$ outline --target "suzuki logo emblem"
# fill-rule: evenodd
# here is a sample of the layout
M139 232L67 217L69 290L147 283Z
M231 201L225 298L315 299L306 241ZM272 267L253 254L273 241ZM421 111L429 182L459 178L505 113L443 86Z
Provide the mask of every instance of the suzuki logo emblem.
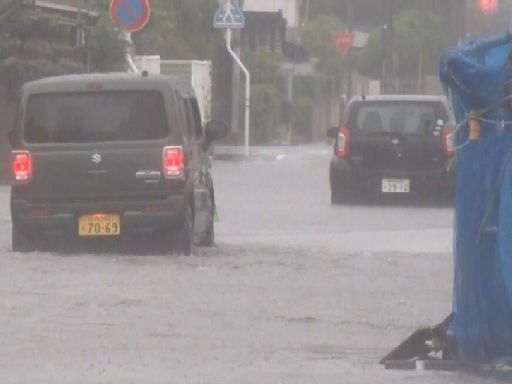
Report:
M96 164L98 164L102 162L102 156L100 154L96 153L91 156L91 161L95 163Z

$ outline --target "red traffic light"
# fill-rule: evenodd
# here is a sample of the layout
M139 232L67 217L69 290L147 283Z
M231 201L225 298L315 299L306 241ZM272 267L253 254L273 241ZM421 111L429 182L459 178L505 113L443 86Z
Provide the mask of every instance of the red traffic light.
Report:
M479 0L479 5L481 10L485 13L489 13L495 11L497 8L497 1L499 0Z

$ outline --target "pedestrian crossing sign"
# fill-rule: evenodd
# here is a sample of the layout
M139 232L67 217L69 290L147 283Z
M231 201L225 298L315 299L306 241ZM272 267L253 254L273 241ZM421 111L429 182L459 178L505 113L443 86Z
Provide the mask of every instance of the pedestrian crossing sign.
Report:
M214 28L243 28L245 24L245 18L236 0L225 0L220 6L214 17Z

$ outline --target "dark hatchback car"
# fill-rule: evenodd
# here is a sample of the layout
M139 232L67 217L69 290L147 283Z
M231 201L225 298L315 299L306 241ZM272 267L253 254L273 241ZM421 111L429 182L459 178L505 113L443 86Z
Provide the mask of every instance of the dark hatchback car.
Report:
M194 91L189 85L174 77L121 74L102 75L79 75L55 77L29 83L23 86L15 128L11 131L13 180L11 191L12 244L13 251L29 251L62 238L85 239L130 237L137 234L152 235L168 244L171 250L190 255L194 244L212 246L214 239L214 190L207 151L212 141L226 135L226 124L210 123L203 127Z
M384 95L380 96L355 97L348 104L340 127L334 127L328 130L328 136L335 139L334 152L330 165L331 204L339 204L364 199L375 199L400 195L432 195L449 200L454 192L456 169L454 139L454 120L447 100L444 96L403 95Z

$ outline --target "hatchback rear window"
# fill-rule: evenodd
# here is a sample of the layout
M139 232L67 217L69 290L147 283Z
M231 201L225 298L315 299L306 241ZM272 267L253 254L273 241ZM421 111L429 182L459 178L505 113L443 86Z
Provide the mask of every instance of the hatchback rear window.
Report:
M27 102L24 122L24 136L26 141L32 143L74 143L145 140L161 139L168 135L167 119L162 96L159 91L114 91L57 93L39 94L30 96Z
M356 104L350 115L348 124L350 128L358 130L362 133L369 134L375 133L390 132L406 134L422 134L427 133L435 128L438 119L444 120L448 118L445 113L441 113L440 103L436 102L408 101L366 101L366 102Z

